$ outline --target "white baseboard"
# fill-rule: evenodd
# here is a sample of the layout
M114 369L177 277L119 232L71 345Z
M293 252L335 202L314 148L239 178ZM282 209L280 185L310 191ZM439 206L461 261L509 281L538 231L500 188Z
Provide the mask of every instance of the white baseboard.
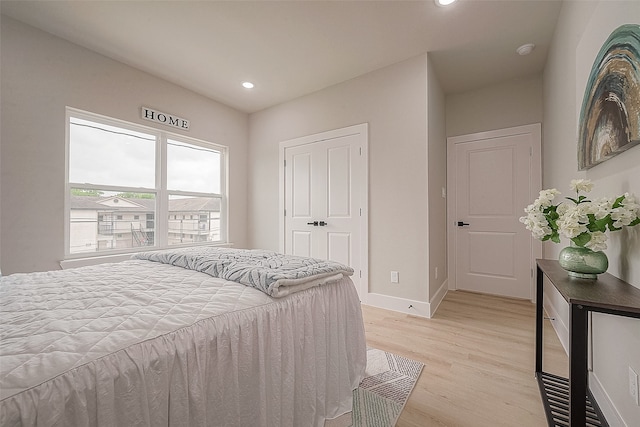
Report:
M607 393L595 374L591 371L589 374L589 387L593 396L595 399L601 411L605 417L610 427L629 427L624 421Z
M372 306L422 317L429 318L431 312L429 303L425 302L396 297L374 293L368 293L366 300L366 305Z
M567 326L549 298L545 295L543 301L543 306L549 318L551 318L551 323L567 355L569 354L569 331Z
M447 293L448 287L446 279L430 302L419 301L374 293L368 293L364 304L376 307L427 318L431 318L435 313L439 305Z
M445 280L434 296L430 302L430 313L429 318L433 317L440 304L445 297L448 291L448 280Z

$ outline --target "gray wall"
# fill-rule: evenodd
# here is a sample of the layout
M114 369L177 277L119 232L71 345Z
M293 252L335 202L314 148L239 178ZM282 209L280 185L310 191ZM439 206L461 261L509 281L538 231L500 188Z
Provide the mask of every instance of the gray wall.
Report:
M427 147L433 144L439 147L432 152L434 163L445 163L444 122L440 116L440 131L427 133L428 108L443 110L442 94L436 79L428 77L427 55L417 57L379 70L301 98L251 115L250 120L250 193L249 198L251 246L278 250L278 158L279 142L311 134L361 123L369 123L369 292L427 302L429 298L429 252L430 237L428 180L432 178L438 187L447 174L441 168L433 178L427 168ZM446 247L442 234L438 234L440 241L430 250L445 253ZM390 284L390 270L400 271L400 284ZM428 104L428 86L434 94ZM439 232L445 227L443 223L437 225Z
M487 131L542 122L543 118L542 79L540 75L504 82L477 90L458 94L451 94L446 97L446 131L448 137Z
M230 161L230 215L233 219L229 232L230 239L240 246L246 245L247 180L246 175L247 164L248 116L204 97L6 17L2 15L1 34L2 148L1 169L2 218L1 229L2 274L57 269L64 256L65 121L65 107L69 106L115 118L148 125L140 116L139 109L143 105L190 119L192 128L185 135L229 146Z
M447 165L446 161L447 157L445 113L445 96L442 90L437 76L432 67L432 63L428 61L428 97L427 102L428 108L427 121L428 143L428 201L429 233L429 262L428 266L429 282L429 300L432 301L436 293L445 283L447 279L447 255L446 198L442 197L442 190L446 188ZM437 278L435 272L437 267L438 271Z
M585 74L589 72L597 50L611 31L608 26L611 21L640 23L640 2L599 2L565 1L561 11L544 75L543 188L557 188L566 196L569 192L569 181L575 178L588 178L594 182L595 187L591 194L595 197L610 196L630 192L640 198L640 145L587 171L577 172L577 121L584 88ZM594 314L593 319L593 373L590 387L601 387L610 398L621 419L608 419L612 425L640 425L640 407L634 404L628 392L628 366L640 374L640 320L619 318L607 315ZM610 262L609 272L640 288L640 225L636 227L611 234L606 252ZM559 252L568 242L564 241L561 245L545 244L544 251L545 258L557 258ZM567 312L564 301L557 295L551 300L557 312L563 314L563 322L568 326ZM584 46L589 47L591 56L584 57Z

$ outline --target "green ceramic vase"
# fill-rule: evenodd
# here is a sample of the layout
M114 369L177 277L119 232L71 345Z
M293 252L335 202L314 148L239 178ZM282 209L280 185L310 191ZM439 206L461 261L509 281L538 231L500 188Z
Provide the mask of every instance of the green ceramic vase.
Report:
M566 270L570 276L579 278L590 279L595 279L597 275L605 272L608 268L608 259L605 253L600 251L595 252L590 249L573 245L562 249L559 255L559 262L562 268Z

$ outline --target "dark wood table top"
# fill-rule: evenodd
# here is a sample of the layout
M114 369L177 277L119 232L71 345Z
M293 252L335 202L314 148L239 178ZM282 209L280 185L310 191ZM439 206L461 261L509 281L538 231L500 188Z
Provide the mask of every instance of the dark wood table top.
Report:
M595 311L613 312L634 317L640 317L640 289L608 273L598 275L597 279L583 279L571 277L560 265L557 260L537 259L538 266L549 279L568 303L586 306Z

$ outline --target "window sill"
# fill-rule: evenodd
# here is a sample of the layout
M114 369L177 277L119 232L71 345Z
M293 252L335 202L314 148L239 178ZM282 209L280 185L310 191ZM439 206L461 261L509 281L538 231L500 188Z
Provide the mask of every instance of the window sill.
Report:
M94 265L119 262L131 259L132 253L127 253L123 254L116 254L99 256L80 258L67 259L59 262L60 266L63 270ZM211 246L222 247L229 247L233 246L233 243L224 243L222 244L211 245ZM168 248L158 250L165 250L170 248Z

